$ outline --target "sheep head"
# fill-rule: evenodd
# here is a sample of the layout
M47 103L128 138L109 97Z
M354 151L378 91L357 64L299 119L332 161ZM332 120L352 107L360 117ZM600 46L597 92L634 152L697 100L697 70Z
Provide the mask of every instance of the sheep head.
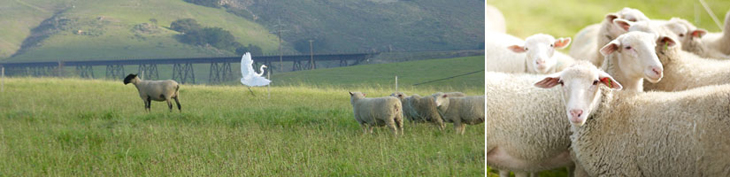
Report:
M560 85L568 119L573 126L582 126L586 120L595 110L600 102L601 97L600 90L600 85L604 85L610 89L621 90L622 86L608 74L598 69L589 62L581 61L561 72L553 74L534 84L536 86L542 88L551 88L557 85Z
M126 85L130 83L136 78L137 78L137 75L135 74L129 74L124 80L124 84Z

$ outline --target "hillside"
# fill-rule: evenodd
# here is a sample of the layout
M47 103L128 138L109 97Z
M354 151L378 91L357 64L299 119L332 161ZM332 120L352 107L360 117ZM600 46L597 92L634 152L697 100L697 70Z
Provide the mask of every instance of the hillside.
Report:
M443 59L424 60L394 63L364 65L347 67L324 69L275 74L272 79L276 85L297 85L301 84L308 85L345 87L354 88L365 85L369 86L376 85L385 88L394 89L394 77L399 76L399 89L407 93L410 89L439 88L443 90L484 90L484 56ZM451 79L443 79L449 77L461 75L463 74L469 74ZM415 87L414 84L424 83Z
M415 1L379 0L314 1L220 0L222 6L216 8L197 5L180 0L165 0L161 1L145 0L125 1L97 0L26 0L0 0L0 60L15 61L97 60L103 59L158 58L221 56L232 56L234 51L218 49L210 46L195 46L181 43L174 37L180 33L169 29L172 21L191 17L206 27L218 27L231 32L236 41L244 45L252 44L261 47L264 53L276 53L278 49L278 40L274 32L282 28L283 47L286 52L309 51L309 39L313 39L313 51L318 52L369 51L397 51L475 49L484 41L484 1L470 0L457 3L434 0Z
M200 6L180 1L169 0L163 1L143 0L129 1L63 0L62 1L32 0L24 1L0 0L4 10L0 10L0 58L16 55L8 61L89 60L138 58L187 57L214 56L232 56L232 52L208 47L187 45L177 41L174 36L180 33L168 29L172 21L185 18L195 18L203 27L219 27L231 32L239 43L259 45L265 52L271 52L278 47L277 38L262 26L245 19L218 9Z
M295 49L309 51L307 40L314 39L314 50L323 52L349 50L376 50L380 51L433 50L476 49L484 38L484 1L478 0L445 1L439 0L351 0L329 1L307 0L285 1L253 0L224 0L232 7L245 11L238 14L250 15L257 18L257 22L264 24L274 31L275 25L282 24L282 29L287 30L282 36L291 43Z

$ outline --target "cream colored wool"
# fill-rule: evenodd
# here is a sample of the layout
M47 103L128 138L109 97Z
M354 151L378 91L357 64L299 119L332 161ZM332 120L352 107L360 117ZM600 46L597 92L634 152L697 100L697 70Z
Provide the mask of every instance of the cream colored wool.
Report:
M355 120L360 124L363 129L364 133L372 132L372 128L375 126L388 126L393 131L394 135L402 134L403 134L403 120L402 105L399 99L394 97L366 98L364 94L360 92L350 92Z

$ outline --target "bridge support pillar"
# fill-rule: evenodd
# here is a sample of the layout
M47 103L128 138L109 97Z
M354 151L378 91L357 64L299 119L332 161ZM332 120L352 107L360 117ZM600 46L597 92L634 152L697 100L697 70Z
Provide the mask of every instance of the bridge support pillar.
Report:
M125 76L124 68L123 65L107 65L106 68L106 78L115 79L123 79Z
M138 70L138 74L144 72L143 80L154 80L159 79L159 76L156 64L148 64L150 65L144 64L140 64Z
M172 76L173 80L180 82L182 84L186 84L190 83L194 84L195 82L195 77L193 68L191 63L187 63L183 64L179 63L175 63L173 67L173 74Z
M91 65L78 65L80 66L76 66L76 70L81 78L88 78L92 79L94 78L93 69Z
M213 62L210 67L209 82L210 83L222 83L231 79L232 78L232 74L231 67L229 62Z

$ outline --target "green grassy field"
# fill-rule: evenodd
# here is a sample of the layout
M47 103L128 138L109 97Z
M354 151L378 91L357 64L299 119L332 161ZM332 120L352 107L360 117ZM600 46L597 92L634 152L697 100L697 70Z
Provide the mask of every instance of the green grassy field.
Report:
M309 85L326 86L343 86L352 87L362 85L378 85L386 88L390 88L394 87L394 77L397 75L399 79L399 89L407 92L410 89L438 88L446 86L446 90L484 90L484 56L475 56L473 57L468 57L426 60L403 62L382 64L362 65L357 66L314 70L298 72L293 72L277 74L273 76L277 85L297 85L302 82ZM433 81L443 78L469 73L474 72L474 74L466 75L447 80ZM415 87L414 84L424 83Z
M5 78L4 92L0 92L0 160L0 176L219 176L223 175L232 176L481 176L485 174L484 125L468 126L465 136L456 135L451 124L443 132L428 124L405 124L405 136L394 137L387 128L376 128L375 133L364 135L353 117L347 91L364 91L370 96L387 96L394 90L387 81L350 84L338 79L331 80L321 77L332 84L325 85L300 82L295 85L283 85L271 87L271 98L267 98L266 87L253 88L256 96L251 95L244 86L216 86L182 85L179 96L184 111L168 113L166 103L154 101L151 113L145 113L143 104L133 85L123 85L121 79L115 81L47 78ZM461 91L471 95L484 95L483 74L478 74L482 82L443 83L422 87L413 87L403 91L425 95L440 91ZM388 73L377 73L360 77L377 77ZM467 58L474 66L476 62L482 58ZM453 68L465 68L456 64ZM411 71L425 75L423 71ZM384 67L389 65L368 65ZM438 63L449 63L445 60Z
M544 33L559 37L574 37L577 32L589 25L601 22L607 13L619 11L624 7L629 7L641 10L646 16L652 19L669 19L673 17L679 17L688 20L700 28L704 28L710 32L717 32L721 31L698 1L660 0L647 0L637 1L623 0L613 1L591 0L491 0L487 3L498 8L505 16L507 27L507 33L523 38L539 33ZM725 14L730 8L730 1L716 0L704 0L723 24ZM566 170L561 169L540 173L540 176L566 176ZM498 176L495 170L489 170L488 176ZM565 49L561 51L567 53L570 49Z

